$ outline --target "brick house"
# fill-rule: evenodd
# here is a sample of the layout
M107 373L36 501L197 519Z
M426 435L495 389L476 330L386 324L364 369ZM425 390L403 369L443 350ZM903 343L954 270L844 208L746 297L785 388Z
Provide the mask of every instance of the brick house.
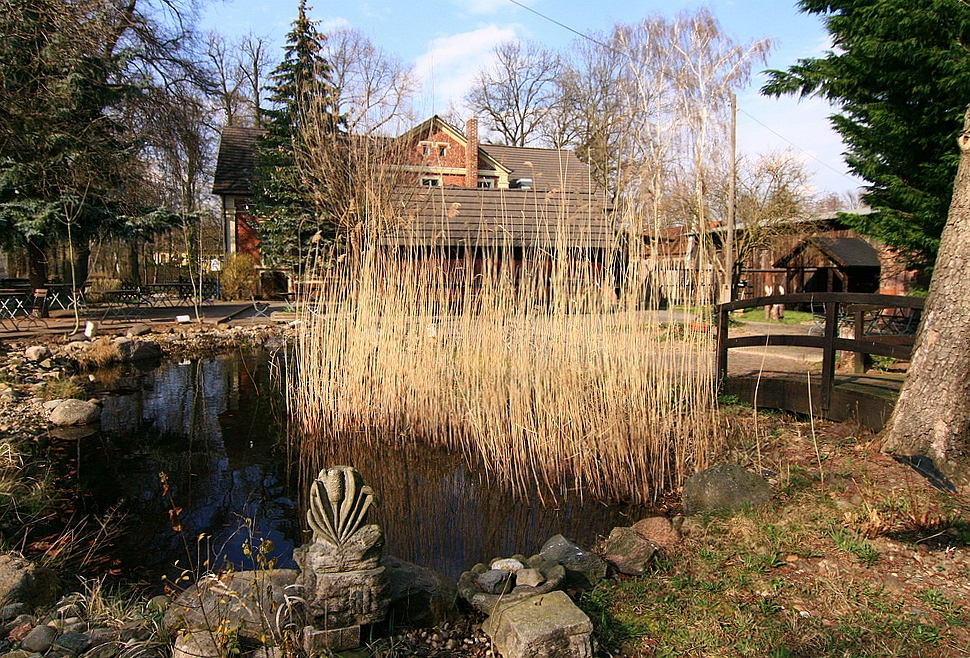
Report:
M485 250L501 250L503 257L518 262L565 249L574 257L601 267L609 260L613 243L612 210L606 194L591 181L588 168L569 150L499 146L479 143L477 119L468 120L464 134L435 115L399 136L394 151L402 161L393 167L405 174L394 204L393 228L379 237L378 242L390 248L409 251L435 249L436 262L479 260ZM259 129L230 127L223 130L212 191L221 198L226 254L247 253L259 258L256 222L247 212Z

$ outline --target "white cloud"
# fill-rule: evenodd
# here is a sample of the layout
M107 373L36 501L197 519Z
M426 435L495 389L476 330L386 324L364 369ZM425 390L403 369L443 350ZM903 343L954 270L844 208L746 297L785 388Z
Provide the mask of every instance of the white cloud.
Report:
M460 103L482 65L490 61L492 50L499 44L516 38L516 29L512 27L501 27L490 25L473 31L435 39L429 45L428 51L415 59L415 73L423 85L426 108L425 113L445 111L450 102Z
M318 28L321 33L325 35L331 32L351 27L351 24L349 20L342 17L329 17L320 21Z

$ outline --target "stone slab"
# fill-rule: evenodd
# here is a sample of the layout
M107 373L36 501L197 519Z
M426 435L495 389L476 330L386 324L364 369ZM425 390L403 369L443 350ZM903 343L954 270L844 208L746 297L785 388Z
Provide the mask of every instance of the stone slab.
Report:
M554 591L549 593L532 597L508 604L500 604L483 624L482 628L491 639L494 647L505 658L590 658L592 654L592 624L587 615L581 611L563 591Z

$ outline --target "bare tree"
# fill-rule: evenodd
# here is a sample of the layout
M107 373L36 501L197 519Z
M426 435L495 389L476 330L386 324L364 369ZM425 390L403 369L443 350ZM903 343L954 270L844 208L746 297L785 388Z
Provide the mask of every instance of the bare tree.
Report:
M735 89L748 83L752 64L759 59L763 61L770 47L770 41L762 40L738 45L723 33L717 20L708 9L700 9L695 14L678 16L669 46L678 56L679 62L678 90L692 154L690 162L696 215L694 219L702 248L699 253L698 268L702 271L710 264L717 269L722 280L726 277L724 263L713 257L707 235L710 224L705 188L708 184L708 171L712 158L726 151L726 129L730 124L727 118L730 94Z
M262 95L271 67L266 39L250 34L230 43L224 36L212 31L207 36L204 55L205 61L212 73L213 87L211 94L218 108L224 115L226 126L253 126L258 124Z
M396 133L402 124L413 120L413 114L410 106L417 89L417 82L412 70L401 60L388 54L375 46L362 32L345 28L328 34L325 47L325 55L329 62L332 80L338 95L338 111L345 119L348 131L353 134L367 134L382 133L389 129Z
M543 138L543 125L559 98L557 81L562 68L559 56L531 42L509 41L495 47L493 64L480 70L465 100L473 113L482 117L485 127L497 134L499 139L509 146L526 146Z

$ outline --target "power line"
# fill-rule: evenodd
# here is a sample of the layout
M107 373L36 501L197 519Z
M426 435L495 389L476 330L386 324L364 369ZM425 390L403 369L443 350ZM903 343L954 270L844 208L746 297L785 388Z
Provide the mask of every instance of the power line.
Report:
M774 135L788 144L800 153L805 155L830 170L855 183L858 182L844 172L837 169L792 142L786 137L765 124L748 112L739 107L738 111L744 114L750 119Z
M756 123L770 132L801 153L820 164L824 167L855 183L855 180L844 172L837 169L792 142L786 137L780 134L743 109L739 107L738 110ZM607 49L616 52L615 48L571 27L516 0L507 0L512 4L517 6L547 21L580 37Z
M570 32L605 48L613 50L611 46L602 42L559 21L532 8L527 6L516 0L507 0L511 3L529 12Z

